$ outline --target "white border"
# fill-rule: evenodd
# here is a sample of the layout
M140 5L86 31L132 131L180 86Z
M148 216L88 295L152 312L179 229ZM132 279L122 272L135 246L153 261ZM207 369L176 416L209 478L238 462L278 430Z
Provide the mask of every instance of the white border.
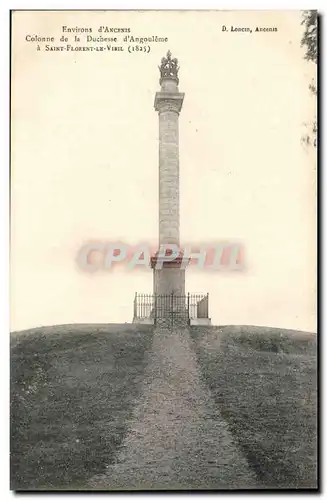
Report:
M12 498L13 493L9 491L9 413L6 412L5 408L9 409L9 344L8 340L9 324L9 269L8 265L9 253L9 210L9 147L9 80L8 76L9 66L9 9L16 9L67 9L76 10L88 9L92 10L101 9L127 9L131 10L148 9L174 10L179 9L203 9L276 10L293 10L318 9L323 15L325 1L320 0L315 2L311 1L272 0L264 2L257 0L246 2L239 0L201 0L186 1L180 0L170 0L162 1L140 0L136 1L128 0L113 1L105 0L94 2L90 0L61 0L45 2L44 0L18 1L14 2L5 0L0 5L1 18L1 53L2 114L1 126L2 156L0 187L1 192L0 197L1 203L0 228L3 242L0 246L1 258L1 267L0 271L1 283L0 309L1 339L0 349L3 357L1 364L4 368L1 379L2 402L1 421L1 464L0 471L1 499ZM326 221L325 212L326 207L324 202L322 217L324 230ZM321 379L321 387L325 397L322 400L326 402L325 386ZM322 37L322 52L326 54L324 37ZM28 498L43 498L41 494L35 495L31 494ZM321 70L321 81L325 82L324 68ZM320 309L325 310L326 303L324 297ZM326 474L326 469L323 462L322 479ZM320 138L323 143L327 131L323 129L324 136ZM74 498L82 498L85 496L76 494ZM119 495L122 499L130 495ZM321 352L322 360L326 352ZM279 498L287 497L287 495L279 495ZM229 498L238 496L228 494ZM325 111L324 102L321 111ZM251 494L243 496L251 498ZM321 171L324 165L320 165ZM321 332L322 338L325 332ZM53 494L52 498L58 496Z

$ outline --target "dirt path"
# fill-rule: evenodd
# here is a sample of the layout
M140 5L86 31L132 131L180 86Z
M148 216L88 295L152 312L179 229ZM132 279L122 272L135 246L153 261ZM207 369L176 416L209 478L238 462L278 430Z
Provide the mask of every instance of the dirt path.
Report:
M174 332L158 328L155 333L144 383L142 394L136 406L130 428L120 449L115 464L109 466L105 474L93 477L89 484L91 489L152 489L225 489L256 488L256 480L244 457L234 443L226 422L221 417L211 400L210 393L201 380L199 370L188 329L181 329Z

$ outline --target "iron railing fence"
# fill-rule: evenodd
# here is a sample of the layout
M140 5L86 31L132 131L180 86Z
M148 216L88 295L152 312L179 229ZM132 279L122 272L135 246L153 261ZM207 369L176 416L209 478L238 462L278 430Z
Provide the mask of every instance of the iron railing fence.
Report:
M190 293L183 295L173 293L164 295L136 293L134 300L134 321L149 318L155 321L161 318L167 318L171 317L178 318L183 318L187 320L199 318L209 318L209 294L190 294Z

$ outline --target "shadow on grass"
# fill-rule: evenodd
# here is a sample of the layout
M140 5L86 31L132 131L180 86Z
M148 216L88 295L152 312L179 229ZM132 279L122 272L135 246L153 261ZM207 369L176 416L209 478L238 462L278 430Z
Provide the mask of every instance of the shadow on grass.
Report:
M134 402L137 397L147 360L146 353L152 341L152 328L148 326L100 325L57 326L12 335L11 343L11 488L16 490L59 489L83 489L91 476L102 472L113 460L117 449L126 433Z

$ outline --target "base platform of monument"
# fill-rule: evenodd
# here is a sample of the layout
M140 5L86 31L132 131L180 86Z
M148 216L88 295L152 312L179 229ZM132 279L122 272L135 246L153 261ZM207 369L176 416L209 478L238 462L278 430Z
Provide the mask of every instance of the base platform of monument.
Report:
M189 326L210 326L211 324L211 319L209 318L191 318L189 321ZM134 324L144 324L153 325L156 323L155 322L154 318L134 318L133 321Z
M150 318L133 318L133 321L131 321L135 324L143 324L154 325L155 323L155 322L154 318L148 317Z
M195 326L210 326L211 324L211 318L191 318L189 324Z

